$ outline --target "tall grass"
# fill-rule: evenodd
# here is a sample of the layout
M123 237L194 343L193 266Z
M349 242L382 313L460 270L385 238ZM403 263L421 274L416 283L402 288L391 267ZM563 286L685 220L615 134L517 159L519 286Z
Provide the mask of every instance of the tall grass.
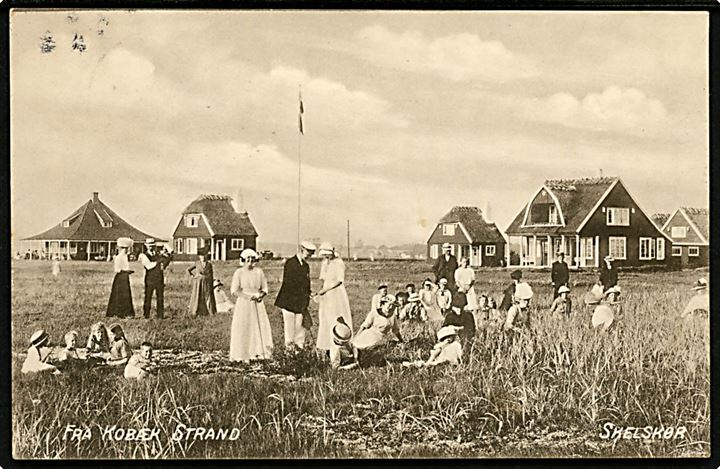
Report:
M16 458L176 458L261 457L586 456L709 456L709 336L707 320L682 325L677 319L696 272L621 275L626 296L622 316L606 335L589 329L590 312L577 305L574 317L560 321L543 315L551 300L547 273L525 274L537 292L531 333L509 335L492 328L482 328L460 368L406 369L399 366L401 360L426 358L434 339L432 330L423 325L402 325L406 342L388 350L388 367L348 371L332 371L310 351L292 356L279 349L266 371L294 377L289 381L241 373L183 374L174 369L161 370L157 378L138 383L124 381L119 370L94 369L80 374L28 377L18 374L19 360L14 359L13 390L13 441ZM13 265L13 350L22 351L31 330L42 325L57 339L71 327L86 332L90 324L102 318L111 279L110 266L91 263L65 264L60 279L50 277L48 263L22 262ZM174 264L170 275L166 298L173 320L122 320L132 344L150 338L159 348L224 350L228 348L230 315L196 319L183 316L188 294L181 264ZM347 284L356 326L364 317L379 278L399 289L410 280L418 285L430 270L424 263L348 263ZM598 437L605 421L620 426L687 426L688 438L675 440L603 440ZM172 435L177 425L240 429L241 437L233 441L174 441ZM157 428L161 434L150 442L103 441L99 429L114 426L132 428ZM499 292L507 280L507 271L480 271L478 290ZM94 437L81 441L63 439L67 425L90 427ZM282 321L272 305L272 297L267 302L276 346L282 343ZM281 264L263 264L273 292L278 290ZM594 277L589 274L574 274L579 298ZM220 263L215 270L227 281L234 266ZM136 309L140 307L141 279L133 279Z

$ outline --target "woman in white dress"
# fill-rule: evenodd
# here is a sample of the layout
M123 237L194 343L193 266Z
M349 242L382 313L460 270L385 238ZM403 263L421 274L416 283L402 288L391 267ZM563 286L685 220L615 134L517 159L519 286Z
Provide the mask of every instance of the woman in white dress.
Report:
M478 303L476 294L474 289L475 279L475 274L472 268L468 266L468 259L464 256L460 261L460 265L454 274L455 282L459 291L465 293L467 300L467 304L465 308L466 311L475 312L478 308Z
M343 317L347 325L352 329L352 318L348 296L344 284L345 266L342 260L336 256L334 249L330 243L325 242L320 245L318 252L324 259L321 265L320 278L323 282L323 286L313 297L319 304L319 319L317 343L317 348L321 350L330 350L333 343L332 330L337 321L337 317Z
M236 270L233 276L231 286L231 293L237 297L231 327L231 336L229 358L234 361L248 362L252 359L270 359L273 347L270 323L262 300L268 293L267 281L262 269L255 267L259 255L252 249L244 249L241 254L242 266Z

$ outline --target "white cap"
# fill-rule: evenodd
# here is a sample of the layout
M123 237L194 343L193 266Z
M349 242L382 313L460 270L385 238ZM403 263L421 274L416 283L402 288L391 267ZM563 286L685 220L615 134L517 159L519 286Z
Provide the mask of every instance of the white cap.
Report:
M463 329L463 327L457 326L444 326L437 331L437 336L438 340L442 340L447 337L456 335L459 330Z
M563 285L559 287L558 292L559 293L569 293L570 291L570 290L567 286Z
M300 245L301 247L309 251L313 251L313 252L317 250L316 246L312 243L306 240L305 240L300 243Z
M251 257L258 259L258 254L252 249L247 248L242 251L240 255L241 259L245 260Z
M451 249L451 244L447 242L445 242L444 244L443 242L442 249Z
M145 241L145 245L148 246L153 246L157 243L156 242L154 238L147 238Z
M116 243L118 247L124 248L128 248L132 247L133 243L132 239L128 237L121 237L117 239Z

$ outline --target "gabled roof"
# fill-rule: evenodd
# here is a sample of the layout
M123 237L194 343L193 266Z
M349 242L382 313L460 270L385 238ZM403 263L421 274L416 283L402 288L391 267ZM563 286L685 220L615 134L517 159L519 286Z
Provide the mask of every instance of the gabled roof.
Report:
M461 223L470 238L471 243L481 242L486 243L505 242L504 238L494 223L488 222L484 219L482 212L478 207L468 206L455 206L445 215L439 220L439 224L448 223Z
M704 245L709 245L709 209L701 208L681 207L674 212L663 224L661 230L666 236L671 236L667 233L672 233L671 228L677 226L685 226L683 221L681 225L678 224L678 220L685 220L695 234L684 238L674 238L673 242L680 245L685 244L693 245L697 244Z
M183 212L183 215L194 214L203 214L205 223L209 231L216 236L257 236L257 232L248 215L247 212L236 212L232 204L232 198L226 195L203 194L189 204Z
M615 177L603 177L599 178L559 179L545 181L544 187L558 200L566 226L544 226L540 225L528 227L523 226L523 221L529 205L535 197L529 201L518 214L507 229L507 233L530 233L535 232L565 234L575 234L582 226L588 217L596 210L600 203L619 180Z
M120 237L131 237L136 243L152 236L132 226L113 211L99 199L98 194L94 193L91 199L55 226L44 232L24 239L29 240L65 240L88 241L115 241ZM107 227L102 226L102 221L111 222L111 226ZM69 222L69 226L62 226L65 221ZM165 241L159 238L154 237L157 241Z
M699 235L703 237L706 242L709 241L709 211L705 208L699 208L683 207L681 208L697 229Z

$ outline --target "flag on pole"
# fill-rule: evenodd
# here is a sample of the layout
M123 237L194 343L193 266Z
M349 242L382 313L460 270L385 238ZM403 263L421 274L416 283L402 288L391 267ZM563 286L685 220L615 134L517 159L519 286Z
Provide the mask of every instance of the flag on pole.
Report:
M304 135L303 123L302 116L304 112L304 110L301 93L299 91L299 109L298 122L299 130L300 134Z

